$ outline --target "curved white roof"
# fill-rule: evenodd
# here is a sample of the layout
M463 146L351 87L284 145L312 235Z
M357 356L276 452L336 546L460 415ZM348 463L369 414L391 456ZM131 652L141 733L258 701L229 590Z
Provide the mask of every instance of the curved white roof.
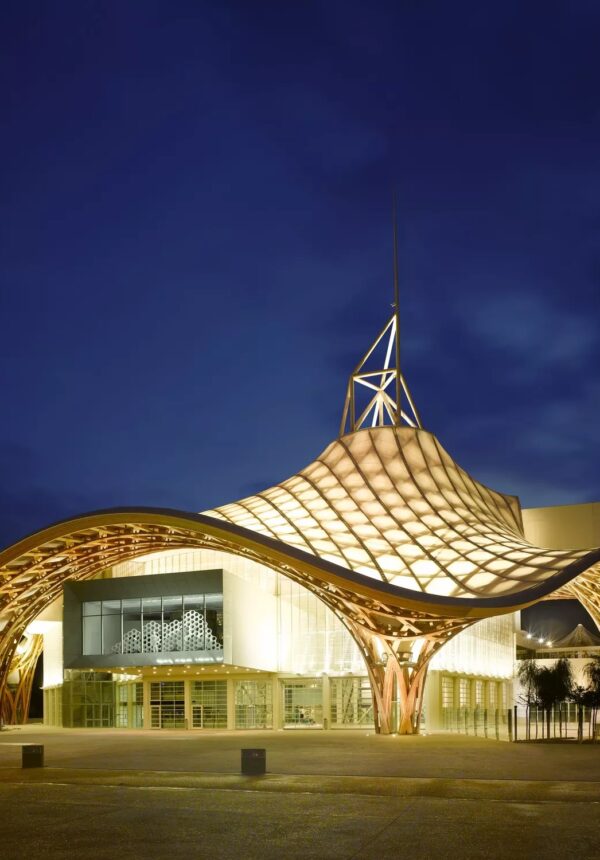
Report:
M587 554L585 550L564 551L542 549L529 544L523 534L518 498L488 489L459 467L431 433L414 427L378 426L348 434L331 443L317 459L294 476L262 492L205 513L371 577L412 590L439 595L462 597L490 597L513 594L545 581Z

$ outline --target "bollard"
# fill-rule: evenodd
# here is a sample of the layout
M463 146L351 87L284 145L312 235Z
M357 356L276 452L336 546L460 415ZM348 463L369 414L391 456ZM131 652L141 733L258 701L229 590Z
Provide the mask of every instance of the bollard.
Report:
M22 768L29 768L44 767L44 746L36 744L24 744L22 747Z
M508 721L508 738L511 743L513 740L513 736L512 719L513 713L511 709L508 709L507 713Z
M246 748L241 750L241 771L243 775L264 775L266 771L266 749L256 748Z

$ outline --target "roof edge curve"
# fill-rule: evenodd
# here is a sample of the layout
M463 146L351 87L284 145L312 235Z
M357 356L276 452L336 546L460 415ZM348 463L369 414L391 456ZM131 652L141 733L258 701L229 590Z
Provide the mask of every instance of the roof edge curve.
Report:
M317 576L324 583L355 591L361 597L416 611L455 617L482 618L524 608L545 598L600 561L600 547L590 551L541 583L510 594L492 597L468 597L446 596L420 592L377 580L288 545L283 542L206 514L198 514L170 508L126 507L97 510L61 520L21 539L0 552L0 569L10 576L10 569L6 566L42 546L88 528L116 525L142 526L149 525L187 529L200 537L224 539L233 543L236 550L242 555L245 548L264 557L265 563L286 573L285 564L296 565L309 576Z

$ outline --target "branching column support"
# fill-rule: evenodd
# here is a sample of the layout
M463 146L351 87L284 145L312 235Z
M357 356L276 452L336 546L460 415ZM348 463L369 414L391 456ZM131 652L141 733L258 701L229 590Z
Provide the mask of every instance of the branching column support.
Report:
M8 677L10 672L13 659L16 650L16 646L13 642L3 641L6 637L0 632L0 725L4 722L4 718L6 694L8 687Z
M0 687L0 714L4 725L25 724L28 719L32 688L37 662L43 648L43 637L39 635L30 635L23 638L16 648L8 673L4 673L3 682Z
M422 708L424 686L429 660L438 646L435 640L421 639L421 645L418 655L413 658L415 639L394 639L381 636L354 625L349 625L353 635L358 642L364 655L373 696L375 729L378 733L387 734L393 733L410 734L418 733ZM399 705L399 714L394 707L396 701Z
M423 694L429 662L437 644L430 640L424 640L417 662L399 664L399 671L398 675L401 709L399 729L399 734L406 734L419 733L423 701Z

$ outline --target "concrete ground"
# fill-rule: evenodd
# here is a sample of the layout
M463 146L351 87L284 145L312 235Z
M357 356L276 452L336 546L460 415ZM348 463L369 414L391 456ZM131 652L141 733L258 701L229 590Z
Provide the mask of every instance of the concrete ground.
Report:
M324 858L431 858L492 858L545 856L600 859L600 744L512 744L456 735L386 737L364 732L149 732L42 729L34 726L0 732L0 856L9 860L41 854L48 858L187 858ZM241 747L266 747L268 774L264 777L242 777L239 773ZM44 769L20 770L20 743L44 743L47 764Z

